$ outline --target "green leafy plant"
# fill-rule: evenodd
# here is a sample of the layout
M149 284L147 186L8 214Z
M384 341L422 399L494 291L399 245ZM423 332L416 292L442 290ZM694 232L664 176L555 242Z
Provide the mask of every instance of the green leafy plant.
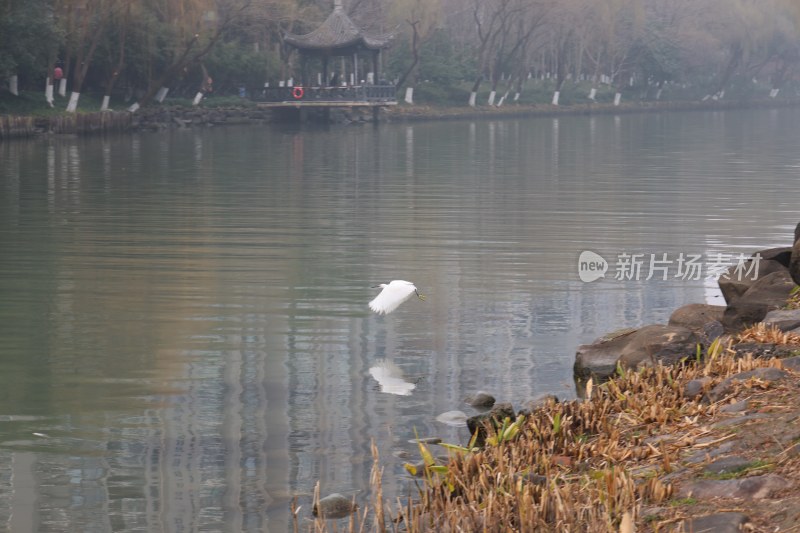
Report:
M519 432L521 427L525 420L525 415L519 415L514 422L511 422L509 417L505 418L501 427L496 434L486 438L486 443L493 446L497 446L503 443L513 440Z

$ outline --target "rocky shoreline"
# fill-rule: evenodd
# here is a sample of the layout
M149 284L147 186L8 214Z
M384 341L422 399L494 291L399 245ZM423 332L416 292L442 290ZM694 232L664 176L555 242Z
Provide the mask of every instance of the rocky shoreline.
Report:
M456 120L461 119L512 118L542 116L552 117L558 116L605 114L619 114L649 112L682 111L716 111L742 109L763 109L793 107L800 105L800 99L791 98L780 100L766 99L750 100L662 101L639 101L623 103L616 105L612 103L591 103L556 106L548 104L510 105L501 107L491 106L480 106L476 107L458 106L453 107L418 105L409 106L403 105L387 108L381 113L385 120L392 121Z
M261 125L271 122L274 118L269 110L252 106L207 108L199 107L169 106L168 105L141 109L135 113L124 111L112 111L31 117L0 116L0 139L38 136L50 134L71 134L86 135L115 132L156 131L179 128L206 127L224 125Z
M694 354L698 345L707 347L717 339L737 333L750 326L761 322L784 331L800 335L800 311L783 310L787 300L800 282L800 223L795 232L795 245L758 251L740 265L731 266L719 279L719 287L727 305L688 304L674 311L666 325L655 324L633 329L620 330L601 337L592 343L578 347L574 369L578 377L586 378L593 375L606 378L616 373L618 365L629 368L658 364L670 365L678 363L689 354ZM768 347L738 346L739 351L759 349L758 356L777 355Z
M800 529L800 283L800 223L792 246L755 252L745 266L759 265L759 275L740 281L733 266L719 283L727 305L690 304L675 311L666 325L655 324L610 334L577 349L575 370L584 380L580 399L564 403L553 397L538 398L516 407L496 400L484 392L464 400L483 413L466 420L474 441L463 446L441 443L439 439L419 439L419 460L405 468L424 482L413 502L395 508L380 499L380 477L376 497L350 526L350 531L363 527L380 531L386 513L406 531L659 531L692 532L787 531ZM327 530L324 506L315 508L314 530ZM448 456L438 458L434 446L445 446Z

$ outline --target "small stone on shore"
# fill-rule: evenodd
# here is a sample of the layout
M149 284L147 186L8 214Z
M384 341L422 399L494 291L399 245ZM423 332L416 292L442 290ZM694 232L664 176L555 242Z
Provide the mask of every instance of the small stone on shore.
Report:
M684 397L691 400L696 399L702 395L704 391L707 386L711 381L711 377L705 377L698 379L694 379L687 382L684 387Z
M701 500L709 500L719 498L726 498L756 500L770 498L776 493L789 487L791 483L784 478L774 474L761 475L737 479L711 480L707 479L692 480L681 487L677 497L691 497Z
M729 474L742 471L748 466L752 464L752 461L742 456L730 456L716 460L706 466L703 470L704 473L709 474Z
M737 402L723 406L718 410L722 413L738 413L742 412L746 410L748 406L748 400L742 400Z
M734 512L725 512L688 519L682 522L678 531L682 533L740 533L749 521L748 517L742 513Z

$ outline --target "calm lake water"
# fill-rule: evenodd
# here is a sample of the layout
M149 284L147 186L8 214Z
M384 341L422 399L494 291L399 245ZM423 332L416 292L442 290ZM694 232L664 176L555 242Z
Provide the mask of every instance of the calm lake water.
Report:
M287 531L290 500L297 495L305 519L316 480L323 490L369 500L370 442L374 439L381 453L388 497L408 491L399 454L417 455L409 438L432 435L463 444L467 429L436 422L437 415L454 409L473 414L462 398L482 389L516 405L545 393L575 397L572 368L576 346L614 329L662 321L680 304L721 300L707 277L717 259L789 243L800 216L800 110L768 110L353 126L285 131L268 127L232 127L96 138L62 137L0 144L0 527L13 531ZM413 280L428 300L411 300L384 318L367 309L376 284L394 279ZM579 280L578 257L588 249L609 261L606 277L588 284ZM679 257L700 256L706 268L700 276L681 275ZM638 275L624 266L637 253L643 261Z

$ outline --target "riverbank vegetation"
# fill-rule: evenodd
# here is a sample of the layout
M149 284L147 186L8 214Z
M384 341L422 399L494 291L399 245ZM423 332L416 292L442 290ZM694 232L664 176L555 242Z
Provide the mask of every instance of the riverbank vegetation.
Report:
M383 78L397 82L400 96L412 87L414 103L455 106L510 105L514 103L567 105L583 103L658 100L747 99L797 97L800 68L800 7L790 0L344 0L344 10L366 31L394 33L393 46L383 55ZM29 0L23 2L0 0L0 113L34 113L48 107L72 112L157 104L168 98L183 99L187 105L218 95L236 97L299 76L300 60L283 44L284 32L300 34L313 30L332 10L332 0ZM38 95L26 101L24 94Z
M701 520L727 520L720 508L736 507L740 521L758 525L792 521L800 509L798 497L784 492L799 476L798 432L786 432L782 419L793 420L800 414L797 401L800 396L795 374L800 368L798 357L783 358L755 357L742 348L748 343L782 344L800 355L800 337L760 324L729 338L714 342L705 353L687 357L684 364L623 370L606 383L586 383L582 399L561 403L552 400L517 421L499 421L484 447L444 445L451 459L437 462L435 445L418 444L425 471L419 474L418 494L409 501L389 503L381 498L380 460L376 457L372 480L374 501L349 516L349 531L576 531L609 532L701 530ZM337 522L319 515L304 524L302 509L296 509L295 530L336 531ZM717 473L715 459L734 453L738 466ZM782 494L778 512L763 499Z

